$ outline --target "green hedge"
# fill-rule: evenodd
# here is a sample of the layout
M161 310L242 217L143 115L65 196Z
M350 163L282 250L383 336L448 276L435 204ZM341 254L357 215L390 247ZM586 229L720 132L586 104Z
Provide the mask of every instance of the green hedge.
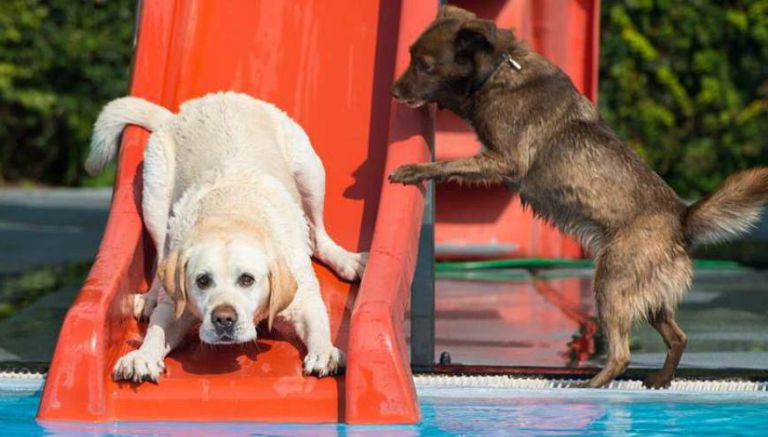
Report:
M21 182L25 181L61 185L81 185L92 181L86 180L82 168L92 124L102 105L110 99L127 93L135 5L133 0L1 0L0 5L0 181ZM109 180L108 174L101 182Z
M737 170L768 163L768 0L689 0L605 0L602 5L602 28L599 106L604 117L652 167L684 196L697 197L711 190L729 174Z
M768 162L768 0L689 0L604 0L602 26L600 106L604 116L623 138L684 196L696 197L710 190L728 174L736 170ZM93 120L104 102L127 92L134 7L133 0L4 0L0 2L0 182L26 180L48 184L79 185L109 181L109 175L95 182L86 178L81 168Z

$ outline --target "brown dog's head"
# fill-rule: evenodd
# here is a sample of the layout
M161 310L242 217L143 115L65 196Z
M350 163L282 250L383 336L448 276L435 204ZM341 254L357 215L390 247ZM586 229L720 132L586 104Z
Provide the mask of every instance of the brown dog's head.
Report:
M500 55L515 41L511 30L498 29L493 21L478 19L473 13L454 6L445 6L441 10L436 20L424 31L410 48L411 60L407 69L395 83L392 89L392 95L399 101L413 107L418 107L429 102L435 102L450 108L463 101L470 95L473 87L482 82L493 71Z

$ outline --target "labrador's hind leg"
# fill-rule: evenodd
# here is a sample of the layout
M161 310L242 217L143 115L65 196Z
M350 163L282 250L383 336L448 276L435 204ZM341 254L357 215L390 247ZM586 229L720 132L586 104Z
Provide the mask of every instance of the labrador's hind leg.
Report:
M325 171L322 163L312 147L306 135L299 127L295 126L293 150L291 164L294 176L302 198L303 208L309 221L310 229L310 238L313 244L313 256L328 266L341 278L348 281L356 281L361 279L367 260L367 253L356 253L348 251L337 244L328 234L324 226L323 215L325 191Z
M143 181L142 204L143 220L148 232L152 239L156 250L156 261L156 267L165 255L167 230L172 200L172 185L174 177L174 162L172 154L174 149L171 138L161 130L152 134L147 143L143 171ZM162 285L155 274L149 290L145 293L136 293L132 295L132 308L134 316L140 320L148 320L157 304L159 295Z

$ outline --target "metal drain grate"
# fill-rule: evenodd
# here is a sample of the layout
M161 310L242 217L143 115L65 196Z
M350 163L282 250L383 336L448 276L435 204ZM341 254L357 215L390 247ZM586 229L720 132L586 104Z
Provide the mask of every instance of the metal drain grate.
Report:
M544 389L575 388L585 380L567 379L549 379L541 377L522 377L498 375L462 375L456 376L434 375L415 375L414 380L417 388L453 387L458 388L499 388L522 389ZM677 379L672 382L671 388L664 390L649 390L645 388L640 380L619 380L611 382L606 388L610 390L643 391L713 392L768 392L768 382L744 380L714 380L692 379Z
M39 379L41 380L45 378L46 372L42 370L23 368L12 368L0 370L0 380L13 379Z
M496 388L519 389L574 389L585 380L571 379L552 379L541 377L526 377L499 375L414 375L414 381L417 388L424 389L444 387L459 388ZM650 392L654 391L691 392L768 392L768 381L756 381L733 379L690 379L678 378L672 382L671 388L664 390L649 390L645 388L640 380L619 380L611 382L605 389L627 391L643 391ZM43 370L18 368L0 371L0 388L4 389L13 388L27 389L41 386L47 374Z

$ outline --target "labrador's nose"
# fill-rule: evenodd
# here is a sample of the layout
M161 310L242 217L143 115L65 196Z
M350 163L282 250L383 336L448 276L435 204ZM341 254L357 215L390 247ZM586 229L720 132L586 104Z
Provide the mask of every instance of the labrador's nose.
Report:
M237 322L238 318L235 308L227 304L216 306L211 314L211 321L218 333L231 333L236 322Z

